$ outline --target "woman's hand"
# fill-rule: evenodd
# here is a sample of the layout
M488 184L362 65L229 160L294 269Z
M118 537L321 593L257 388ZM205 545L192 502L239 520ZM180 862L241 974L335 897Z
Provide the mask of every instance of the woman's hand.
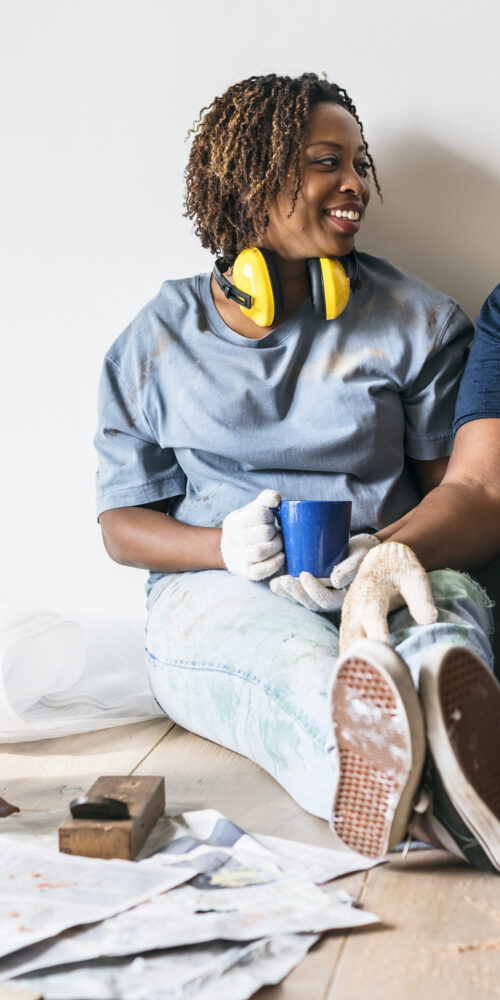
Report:
M323 583L310 573L304 572L297 578L287 575L277 577L270 581L270 588L273 592L296 602L314 612L335 612L340 610L346 594L346 589L352 582L365 556L370 549L380 544L378 538L370 534L359 534L351 538L349 543L348 556L332 569L329 586Z
M348 591L343 604L339 640L339 653L344 653L357 639L366 637L384 642L390 641L387 617L389 612L406 604L414 620L421 625L428 625L437 621L438 613L433 601L428 575L411 549L403 543L387 542L381 544L366 555L354 581Z
M256 581L265 579L278 571L285 561L281 532L276 528L274 512L269 508L280 506L281 498L279 493L267 488L252 502L226 516L222 524L221 551L225 565L229 572Z

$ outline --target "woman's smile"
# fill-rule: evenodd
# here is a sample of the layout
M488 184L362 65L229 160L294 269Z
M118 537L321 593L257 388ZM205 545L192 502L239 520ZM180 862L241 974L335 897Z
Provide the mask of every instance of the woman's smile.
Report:
M364 212L364 206L356 202L351 202L331 208L325 209L325 214L332 223L344 231L354 235L359 231L360 225Z

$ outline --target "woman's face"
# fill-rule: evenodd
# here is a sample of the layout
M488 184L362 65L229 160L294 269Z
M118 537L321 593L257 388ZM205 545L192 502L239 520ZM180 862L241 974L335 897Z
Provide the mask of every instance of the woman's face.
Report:
M292 215L288 219L291 203L291 184L274 199L269 208L269 224L260 243L287 260L302 260L312 257L341 256L351 251L370 196L367 173L369 167L359 126L355 120L342 106L325 102L315 106L312 111L302 152L301 185Z

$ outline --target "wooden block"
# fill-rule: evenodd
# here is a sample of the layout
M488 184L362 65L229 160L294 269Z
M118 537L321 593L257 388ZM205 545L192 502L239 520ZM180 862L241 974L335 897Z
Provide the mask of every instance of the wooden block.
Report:
M164 778L157 776L102 776L97 779L87 793L89 797L98 796L118 799L127 803L131 819L118 820L75 819L69 814L59 829L59 851L66 853L107 859L118 858L133 860L158 818L163 813L165 806L165 791Z

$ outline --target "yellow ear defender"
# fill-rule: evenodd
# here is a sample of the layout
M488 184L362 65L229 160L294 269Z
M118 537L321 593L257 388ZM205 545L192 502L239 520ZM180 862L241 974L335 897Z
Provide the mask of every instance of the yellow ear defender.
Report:
M316 315L328 320L334 319L342 313L347 305L350 293L350 280L343 265L339 259L327 258L308 259L308 271L313 309Z
M223 259L216 260L214 267L214 276L225 295L238 303L243 313L248 316L259 326L266 327L279 323L283 313L283 296L278 272L271 252L264 248L253 247L242 250L235 260L233 267L234 284L227 279L222 272ZM336 258L316 258L307 260L311 298L314 312L319 318L330 320L340 315L347 305L351 289L355 292L359 286L359 264L355 250L341 260Z

